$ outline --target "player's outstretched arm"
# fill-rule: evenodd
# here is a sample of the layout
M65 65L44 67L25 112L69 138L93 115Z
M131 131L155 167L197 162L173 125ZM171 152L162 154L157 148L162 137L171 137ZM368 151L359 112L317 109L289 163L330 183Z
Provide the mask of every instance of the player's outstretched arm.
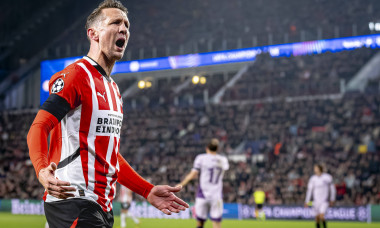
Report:
M118 159L120 170L118 174L118 182L128 188L132 191L146 198L148 197L148 195L154 186L138 174L121 155L119 152L118 157Z
M174 193L180 191L182 187L172 187L165 185L161 185L155 186L150 183L143 178L137 173L133 169L123 157L118 153L118 158L120 170L119 173L118 182L131 190L136 193L146 198L151 204L164 213L170 215L172 212L177 213L181 210L184 210L190 206L182 200L175 196Z
M172 212L177 213L184 210L190 206L185 202L176 196L175 197L174 192L179 192L182 188L182 186L170 187L172 186L164 185L158 185L154 187L153 187L149 194L147 198L148 202L152 204L155 207L164 213L170 216Z
M181 183L177 185L177 187L180 186L184 186L186 185L197 176L199 172L197 170L193 169L190 173L189 172Z
M314 179L310 178L307 189L306 197L304 207L308 207L308 205L311 199L312 190L313 186L313 182L312 182L313 180Z
M336 197L336 188L332 179L329 188L330 186L330 203L329 203L331 207L334 206Z

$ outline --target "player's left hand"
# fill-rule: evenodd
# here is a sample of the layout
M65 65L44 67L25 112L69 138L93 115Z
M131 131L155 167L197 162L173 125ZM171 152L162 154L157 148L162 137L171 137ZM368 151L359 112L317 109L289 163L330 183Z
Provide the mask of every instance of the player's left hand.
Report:
M334 201L330 201L329 206L332 207L334 206L335 202Z
M166 185L158 185L154 187L153 187L147 198L148 202L158 209L164 213L168 215L171 215L172 211L174 213L179 213L180 211L184 211L187 208L189 208L189 205L185 202L176 196L175 197L174 192L179 192L182 188L182 186L173 187Z

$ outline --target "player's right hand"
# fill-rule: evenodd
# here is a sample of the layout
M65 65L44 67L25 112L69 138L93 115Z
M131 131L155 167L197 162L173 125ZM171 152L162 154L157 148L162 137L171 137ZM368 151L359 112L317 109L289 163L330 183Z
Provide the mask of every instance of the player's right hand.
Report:
M75 187L70 187L70 183L66 181L62 181L55 177L55 171L57 168L57 166L53 161L49 166L40 170L38 178L40 183L43 185L48 194L60 199L65 199L69 197L74 197L74 194L68 192L71 192L76 191Z
M170 216L172 212L177 213L181 211L183 211L187 208L189 208L189 205L184 201L176 196L175 196L174 192L179 192L182 188L182 186L178 187L173 187L166 185L158 185L153 187L147 198L148 202L155 207L164 213Z

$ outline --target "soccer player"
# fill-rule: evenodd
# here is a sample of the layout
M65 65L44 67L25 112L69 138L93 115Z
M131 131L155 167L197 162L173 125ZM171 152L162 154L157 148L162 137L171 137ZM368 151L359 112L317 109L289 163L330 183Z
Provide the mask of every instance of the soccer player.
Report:
M222 183L224 172L229 169L229 164L227 158L218 154L217 154L219 143L218 139L212 139L206 147L206 153L198 155L195 159L193 167L191 171L178 186L185 186L190 181L199 175L200 173L198 190L197 192L195 206L195 211L197 219L197 228L202 228L210 213L210 219L212 220L214 228L221 228L221 223L223 211L223 202L222 197L223 183Z
M130 25L127 15L127 9L117 0L104 0L87 18L86 29L90 47L88 54L84 57L52 76L49 85L50 95L46 102L42 105L31 127L27 138L30 157L36 172L39 181L45 189L44 200L45 215L51 228L62 227L112 227L114 222L112 208L112 201L116 195L116 181L146 198L148 202L166 214L177 213L189 206L172 192L181 191L181 186L173 187L165 185L154 186L137 174L119 152L120 142L120 132L123 116L123 104L119 89L116 84L110 76L116 61L122 58L130 36L129 29ZM50 146L48 150L48 139L50 133Z
M265 212L263 210L263 205L265 201L265 192L263 191L259 188L257 188L257 190L253 193L254 199L256 205L255 210L255 216L256 218L261 220L265 220Z
M131 190L122 185L120 185L120 190L119 201L121 204L121 212L120 216L121 220L121 228L125 228L126 226L126 220L127 216L131 217L133 219L134 223L138 225L140 222L134 215L129 212L129 209L131 205L132 201L133 195Z
M314 171L315 175L312 176L309 181L307 191L305 202L305 206L307 208L312 196L313 198L313 209L315 214L316 228L320 228L320 223L322 223L324 228L328 228L324 216L329 206L333 206L335 200L336 194L336 190L334 185L332 176L330 174L324 173L322 165L314 165Z

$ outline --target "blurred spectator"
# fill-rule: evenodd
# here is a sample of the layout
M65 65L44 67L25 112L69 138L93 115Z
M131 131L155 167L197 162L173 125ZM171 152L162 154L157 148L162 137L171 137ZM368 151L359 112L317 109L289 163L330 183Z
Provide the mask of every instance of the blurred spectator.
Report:
M322 162L335 179L338 192L337 204L365 204L371 202L380 203L379 192L379 147L372 153L358 154L354 147L360 144L362 135L369 134L374 141L379 141L379 135L374 133L378 127L380 116L380 96L360 94L349 94L342 98L335 99L264 103L258 106L209 106L182 108L176 107L139 110L129 110L126 114L126 120L123 126L120 152L135 165L135 169L154 183L176 184L191 167L194 157L203 151L205 142L223 129L224 133L220 136L225 140L222 152L227 148L236 148L228 156L233 156L238 150L239 145L260 139L265 146L259 149L259 155L265 156L261 166L257 166L256 154L251 154L251 149L241 151L243 160L239 162L231 162L231 169L225 176L225 202L235 202L248 203L255 186L262 186L268 197L268 203L299 204L303 202L308 178L312 172L312 164ZM1 137L0 170L0 181L5 184L0 185L0 198L41 198L43 191L37 180L28 157L25 137L36 112L25 111L21 113L3 112L0 119L0 134L8 133L8 137ZM373 118L364 124L357 118L361 113L363 107L371 107ZM185 200L192 201L194 197L195 184L190 184L180 194ZM268 160L276 151L274 145L279 141L283 142L282 148L273 161ZM250 115L250 123L244 131L239 129L246 115ZM288 131L291 125L296 125L298 129L297 133ZM315 131L315 126L324 126L324 130ZM347 142L352 144L351 148L345 147Z

